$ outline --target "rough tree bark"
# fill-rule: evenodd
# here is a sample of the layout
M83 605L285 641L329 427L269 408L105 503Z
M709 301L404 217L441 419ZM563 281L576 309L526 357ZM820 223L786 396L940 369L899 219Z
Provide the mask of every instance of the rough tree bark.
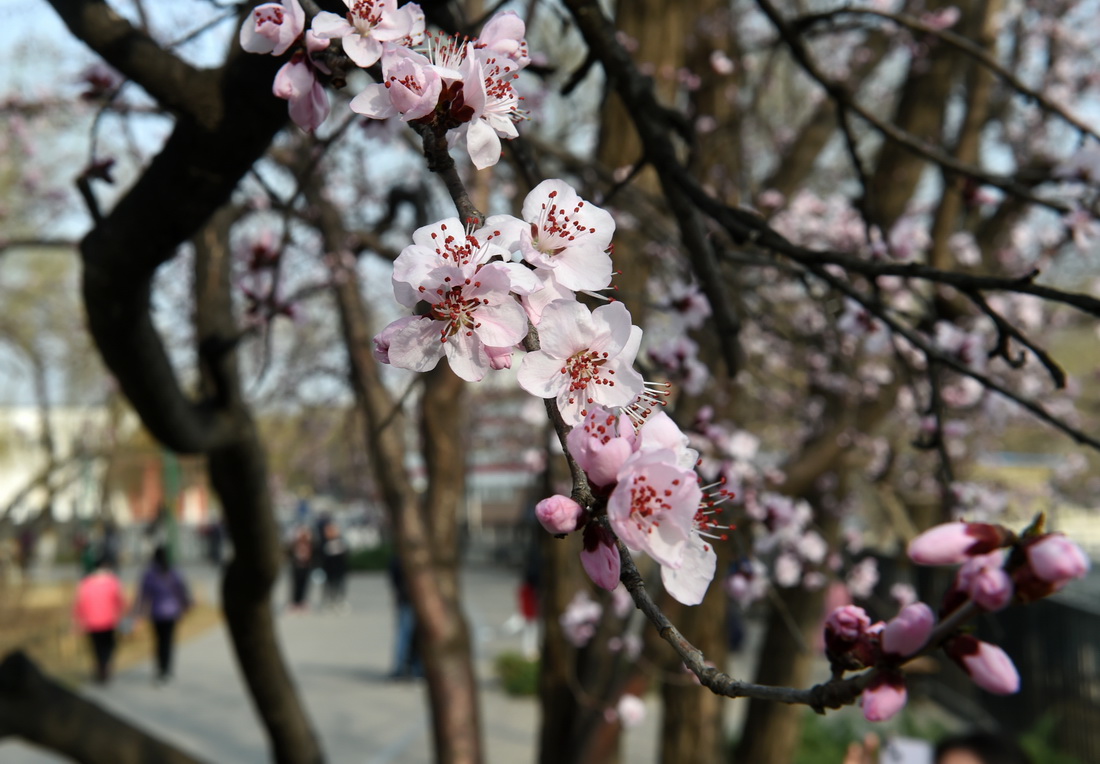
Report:
M310 764L324 757L279 652L268 600L278 562L278 540L266 495L264 462L250 418L237 390L230 343L222 325L213 328L202 348L207 394L194 400L184 392L154 326L149 310L153 275L226 201L242 176L263 153L286 119L285 105L269 94L278 61L270 57L248 56L235 47L221 69L197 70L167 51L100 0L58 0L52 4L73 33L177 116L172 135L131 189L107 215L100 212L90 191L86 192L95 225L81 243L84 297L90 331L106 364L147 429L166 446L181 453L209 455L212 479L221 496L236 555L224 579L226 613L240 667L267 732L275 761Z
M468 627L458 599L457 520L465 467L461 433L461 382L443 365L424 377L422 443L430 484L422 502L412 485L406 468L406 418L401 404L388 392L373 354L371 321L355 268L345 268L333 257L333 289L349 360L351 381L357 404L363 413L369 454L396 540L397 549L418 620L432 715L435 760L441 764L474 764L483 760L479 701ZM316 211L326 252L345 252L349 238L337 210L322 197L316 186L306 183L307 199Z
M125 722L96 704L50 679L23 652L13 652L0 663L0 738L11 735L18 736L32 743L62 754L81 764L97 764L110 761L114 764L144 764L155 761L161 764L199 764L199 760Z

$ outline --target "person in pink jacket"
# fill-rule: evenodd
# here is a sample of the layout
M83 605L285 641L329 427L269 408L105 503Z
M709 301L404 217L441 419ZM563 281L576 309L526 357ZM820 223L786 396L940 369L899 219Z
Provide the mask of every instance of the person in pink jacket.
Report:
M126 609L126 604L121 584L117 576L100 560L91 572L82 579L78 587L74 607L74 617L79 628L89 635L96 663L96 682L105 683L109 680L111 661L115 647L115 631Z

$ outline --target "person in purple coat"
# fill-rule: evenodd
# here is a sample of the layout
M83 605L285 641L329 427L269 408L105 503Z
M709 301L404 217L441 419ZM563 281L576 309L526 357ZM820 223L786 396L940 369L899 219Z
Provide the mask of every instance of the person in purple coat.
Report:
M157 670L157 681L161 683L167 682L171 676L173 647L176 624L192 604L189 590L180 572L169 564L167 549L163 546L158 546L153 553L151 563L142 578L136 612L147 614L152 624L155 635Z

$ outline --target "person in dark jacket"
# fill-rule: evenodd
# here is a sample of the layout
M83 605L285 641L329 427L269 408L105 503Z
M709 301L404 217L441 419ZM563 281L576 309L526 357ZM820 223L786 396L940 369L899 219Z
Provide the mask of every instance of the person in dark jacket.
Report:
M154 630L156 647L157 681L162 683L171 678L174 637L177 623L192 604L189 590L181 573L170 564L166 547L158 546L153 553L150 566L143 575L135 611L148 615Z
M409 679L423 676L423 667L419 654L416 637L416 616L400 559L395 548L389 562L388 571L394 594L396 618L394 667L389 676L392 679Z
M324 592L324 600L326 605L332 608L343 609L346 604L346 583L348 568L349 549L337 523L330 519L323 525L321 544L321 564L325 575Z

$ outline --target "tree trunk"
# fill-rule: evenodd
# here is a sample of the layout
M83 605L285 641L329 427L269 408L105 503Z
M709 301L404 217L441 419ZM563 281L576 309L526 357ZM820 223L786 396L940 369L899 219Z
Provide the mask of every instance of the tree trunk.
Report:
M324 756L282 656L274 624L270 595L282 566L282 545L270 498L266 458L254 423L243 399L232 339L237 333L231 307L229 231L234 211L223 207L195 241L195 322L202 363L202 385L211 396L218 397L234 418L237 438L208 452L207 463L211 483L221 502L235 552L222 581L223 607L239 667L270 737L273 757L276 762L321 762Z
M355 267L345 267L336 256L331 261L333 289L349 359L351 382L358 407L363 411L369 455L395 537L397 550L416 614L433 720L433 744L438 764L476 764L483 759L479 703L467 624L458 599L457 513L463 494L465 464L462 444L461 381L443 366L424 376L422 445L430 483L422 504L411 483L406 467L405 417L399 403L392 398L382 380L378 361L374 358L370 318ZM343 253L348 238L338 211L309 183L304 191L317 212L326 252Z
M811 674L813 655L806 647L814 644L821 622L823 595L821 591L810 591L800 588L776 589L776 601L770 611L756 675L754 682L776 686L805 687ZM752 700L750 704L741 737L731 760L736 764L790 764L800 740L804 707Z

